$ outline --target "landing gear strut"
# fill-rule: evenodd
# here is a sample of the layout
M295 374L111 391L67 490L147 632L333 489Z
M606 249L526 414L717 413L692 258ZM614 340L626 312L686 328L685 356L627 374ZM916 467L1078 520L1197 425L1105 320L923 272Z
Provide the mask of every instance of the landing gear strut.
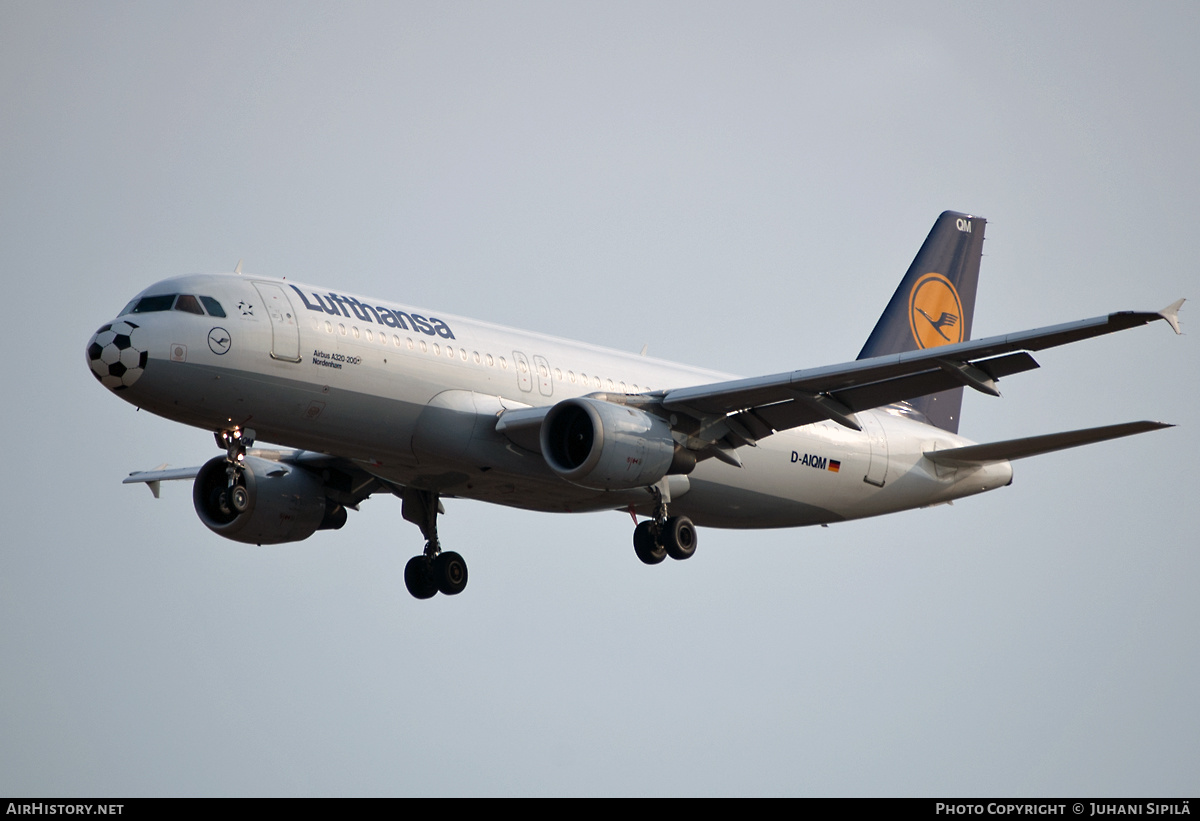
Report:
M441 550L437 535L436 523L439 512L443 512L437 492L408 487L404 490L402 512L403 517L417 525L426 539L426 544L423 553L410 559L406 565L404 575L407 589L416 599L428 599L440 592L446 595L456 595L465 588L468 576L466 563L462 556L455 552Z
M659 487L651 487L651 492L655 495L656 504L653 518L642 522L636 526L633 538L635 553L642 562L649 565L659 564L668 556L676 560L683 560L693 556L697 543L697 536L695 527L689 518L682 516L668 517L666 502Z
M226 474L228 479L226 490L222 492L218 503L221 509L237 514L247 512L251 503L250 494L244 483L244 462L247 448L253 445L256 436L254 429L244 429L236 425L233 429L219 431L214 434L218 446L226 450L227 456Z

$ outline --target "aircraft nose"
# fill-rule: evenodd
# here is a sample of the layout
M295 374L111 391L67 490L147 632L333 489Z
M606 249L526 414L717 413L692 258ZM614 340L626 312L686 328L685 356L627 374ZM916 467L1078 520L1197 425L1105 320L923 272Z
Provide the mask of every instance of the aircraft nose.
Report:
M104 386L115 391L120 391L133 385L144 371L148 358L148 352L137 324L123 319L102 325L91 338L86 349L86 355L91 372Z

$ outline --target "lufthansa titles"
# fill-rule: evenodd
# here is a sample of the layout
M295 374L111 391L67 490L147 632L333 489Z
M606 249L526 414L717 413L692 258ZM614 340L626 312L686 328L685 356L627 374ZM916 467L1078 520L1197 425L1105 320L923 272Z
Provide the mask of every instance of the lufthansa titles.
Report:
M436 335L446 339L454 339L455 335L447 324L438 318L426 318L420 315L382 306L371 306L356 299L331 292L324 294L313 292L307 295L294 285L290 285L299 296L308 310L347 318L353 318L362 322L378 324L393 328L417 331L429 336Z

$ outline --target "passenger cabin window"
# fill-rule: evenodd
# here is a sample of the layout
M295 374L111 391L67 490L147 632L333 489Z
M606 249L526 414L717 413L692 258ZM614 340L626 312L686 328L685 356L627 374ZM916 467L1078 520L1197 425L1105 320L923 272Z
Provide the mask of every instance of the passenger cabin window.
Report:
M178 311L182 311L200 315L204 315L204 310L199 301L195 296L187 294L183 294L178 296L175 302L174 309Z

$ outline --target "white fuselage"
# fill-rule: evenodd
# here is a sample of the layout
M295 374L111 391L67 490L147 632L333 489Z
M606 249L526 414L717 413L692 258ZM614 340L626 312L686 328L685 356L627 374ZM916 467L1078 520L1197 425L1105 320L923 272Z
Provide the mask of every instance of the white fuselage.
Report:
M644 488L603 492L573 485L553 473L537 450L519 446L494 428L503 410L542 406L593 393L633 394L721 381L732 377L627 353L280 280L242 275L189 275L158 283L142 294L197 294L219 301L226 317L172 310L126 314L119 318L137 326L135 343L149 354L137 380L117 392L127 401L173 420L214 431L237 425L254 429L261 440L351 459L376 476L401 485L417 484L454 496L531 509L558 512L629 508L648 514L653 502ZM780 432L738 452L743 468L707 458L688 475L669 476L672 513L690 516L697 525L743 528L802 526L858 518L935 504L1002 486L1012 479L1008 462L954 469L933 464L923 453L970 444L964 438L886 410L860 412L861 433L829 421Z

